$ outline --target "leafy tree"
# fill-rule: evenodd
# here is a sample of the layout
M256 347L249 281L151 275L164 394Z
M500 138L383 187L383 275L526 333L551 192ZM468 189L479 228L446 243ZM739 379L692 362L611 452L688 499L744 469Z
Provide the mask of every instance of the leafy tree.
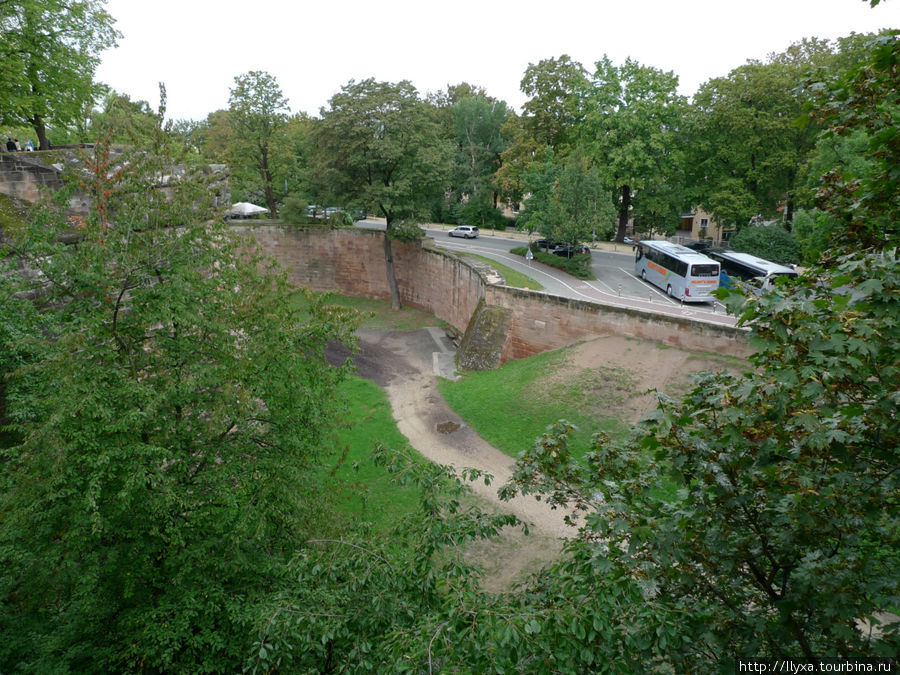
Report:
M115 45L120 34L113 28L114 20L104 9L105 0L26 0L0 3L0 112L0 123L7 125L28 125L35 130L41 149L48 149L47 124L62 127L75 123L100 89L93 79L102 51Z
M502 198L511 205L521 205L528 191L525 185L525 176L534 160L541 157L545 147L532 138L525 127L523 118L512 112L500 132L509 139L509 146L501 153L500 165L495 174L493 179Z
M843 140L843 147L858 147L864 143L863 156L851 155L855 161L838 162L824 177L818 196L819 206L839 219L840 226L834 229L834 243L863 250L876 250L896 244L898 238L897 213L900 182L896 169L900 148L900 138L896 132L900 98L897 93L900 82L900 42L896 29L873 38L869 43L869 57L838 77L812 83L809 88L818 96L809 116L828 125L823 141Z
M678 167L678 154L673 151L677 137L676 132L684 112L685 100L676 93L678 79L675 75L642 65L628 58L619 68L605 57L597 63L591 89L585 101L587 111L582 129L582 137L591 154L596 157L607 183L616 196L615 202L619 216L615 240L622 242L632 209L632 202L643 193L659 195L673 187L666 183L672 181Z
M611 658L621 670L644 671L648 665L690 672L699 661L727 666L728 658L774 656L894 657L900 649L900 624L883 621L900 594L896 570L900 560L900 481L896 472L900 427L896 414L900 356L900 262L892 233L879 228L897 217L896 194L873 181L863 180L824 194L823 210L858 227L835 232L828 261L778 292L745 298L738 291L722 292L727 304L752 331L753 369L743 375L706 374L680 403L661 397L660 408L624 448L600 436L583 466L568 454L569 427L561 423L519 460L514 482L505 493L538 492L552 504L567 505L584 516L579 538L568 546L566 559L543 574L529 599L548 614L533 633L545 645L583 635L582 650L567 649L567 666L576 671ZM876 40L866 64L823 90L823 116L839 134L883 128L885 109L896 96L896 41ZM888 177L900 159L894 133L871 134L870 153L877 167L873 174ZM844 215L852 195L853 214Z
M598 169L588 157L578 152L573 152L562 161L554 191L555 210L557 219L556 228L549 234L564 241L576 243L588 238L595 239L599 231L601 239L607 240L612 232L616 214Z
M417 231L401 225L415 222L446 189L452 168L453 148L437 119L434 108L420 99L417 90L407 81L388 83L368 79L360 82L351 81L332 97L315 130L315 150L314 165L334 195L384 217L386 221L384 247L387 275L394 309L400 309L400 299L393 268L392 238L415 236Z
M186 177L161 189L154 181L172 171L171 144L162 138L150 151L117 158L100 145L84 162L90 173L81 187L94 198L93 215L74 233L65 216L66 193L57 208L41 204L13 249L41 276L0 275L0 298L12 300L14 316L41 316L40 326L18 320L11 335L21 342L7 392L7 414L17 435L0 456L0 667L5 672L234 672L248 652L257 610L278 587L301 539L330 535L327 499L309 476L334 418L336 386L345 370L328 365L323 352L329 340L350 343L354 324L349 315L314 298L301 314L290 305L284 274L257 272L266 266L228 233L210 210L207 187Z
M456 191L469 198L478 197L480 192L490 192L490 202L495 202L492 180L494 174L500 165L500 156L507 146L507 142L501 130L509 114L505 102L492 100L484 96L464 97L453 106L455 139L457 147Z
M770 55L766 62L750 61L729 73L727 77L713 79L703 85L694 98L688 125L686 146L692 171L693 201L701 205L718 220L743 226L755 215L772 216L783 208L783 218L790 228L798 200L802 201L807 161L813 150L821 125L798 123L810 93L797 85L819 70L842 71L857 58L861 48L858 36L832 42L812 38L796 43L780 54Z
M278 214L274 188L274 155L282 138L288 110L288 102L273 76L263 71L251 71L235 78L235 86L230 91L228 120L234 130L235 144L231 146L230 156L254 168L258 175L270 217L275 218Z
M730 246L735 250L748 253L773 262L787 265L801 260L801 248L794 235L779 224L767 226L749 226L742 229L733 236L730 241Z
M482 606L487 614L498 605L477 587L480 571L465 561L461 547L467 542L493 537L504 527L518 524L514 516L485 513L467 503L468 481L491 479L472 469L461 470L415 461L380 445L375 449L375 461L385 466L399 484L416 486L420 492L420 509L397 524L387 539L317 539L292 561L291 577L297 581L280 594L261 617L257 645L246 665L251 672L269 672L273 667L295 672L422 672L426 669L484 672L499 635L479 635L477 645L466 644L473 638L473 621Z
M523 124L530 138L542 145L548 145L562 153L576 140L576 133L585 116L583 101L584 93L589 87L588 73L581 64L572 60L567 54L556 58L546 59L527 67L519 88L530 98L523 106Z

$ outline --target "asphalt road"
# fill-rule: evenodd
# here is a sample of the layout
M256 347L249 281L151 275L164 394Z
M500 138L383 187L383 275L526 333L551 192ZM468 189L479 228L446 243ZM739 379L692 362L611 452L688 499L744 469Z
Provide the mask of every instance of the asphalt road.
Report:
M622 306L663 314L688 317L694 320L733 326L737 320L727 314L720 303L684 303L666 296L665 292L635 276L631 246L606 245L602 248L592 248L592 271L597 279L584 282L558 269L509 253L511 248L524 245L528 238L523 235L499 236L483 233L476 239L465 239L448 236L446 229L426 228L426 233L435 240L436 245L449 250L468 252L489 258L518 271L538 281L544 288L543 292L575 299ZM383 224L376 221L359 221L358 227L383 228Z

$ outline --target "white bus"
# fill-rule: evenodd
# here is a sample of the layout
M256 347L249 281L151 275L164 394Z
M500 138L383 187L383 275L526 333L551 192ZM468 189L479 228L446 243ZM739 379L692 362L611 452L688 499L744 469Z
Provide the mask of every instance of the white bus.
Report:
M665 290L668 296L679 299L684 302L708 302L716 300L712 294L719 286L720 264L705 255L681 245L666 241L642 241L636 246L635 265L635 275Z
M745 253L728 250L710 250L705 253L713 259L720 263L721 269L720 285L727 288L732 287L734 279L744 283L748 282L759 291L771 289L774 279L781 276L792 277L797 277L798 273L794 269Z

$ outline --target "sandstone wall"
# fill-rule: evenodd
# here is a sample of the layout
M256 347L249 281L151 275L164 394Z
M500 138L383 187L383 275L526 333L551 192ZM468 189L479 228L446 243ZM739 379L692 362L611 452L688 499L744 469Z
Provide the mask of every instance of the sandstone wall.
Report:
M464 333L483 298L486 306L497 308L509 317L505 336L499 336L500 363L554 349L596 336L607 335L641 338L676 347L746 357L750 352L745 331L665 315L569 299L538 292L516 289L493 283L489 269L470 258L459 258L448 252L433 248L427 240L424 244L394 243L395 272L402 301L408 305L434 314ZM351 229L326 230L267 225L240 225L233 228L252 238L256 245L279 261L288 271L293 282L318 290L337 290L350 295L388 300L390 296L386 280L382 231Z

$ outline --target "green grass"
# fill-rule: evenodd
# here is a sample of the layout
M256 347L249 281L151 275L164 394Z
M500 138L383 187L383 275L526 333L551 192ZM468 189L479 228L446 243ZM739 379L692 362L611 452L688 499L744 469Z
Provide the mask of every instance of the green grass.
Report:
M487 262L504 276L507 285L512 287L533 290L543 290L544 286L534 279L516 270L487 257L475 254L467 253L462 254L468 256L480 259Z
M328 302L335 305L352 308L365 315L361 324L362 328L378 330L418 330L423 328L436 326L445 328L449 325L433 315L413 308L405 307L399 310L392 310L390 302L376 299L352 297L333 293L328 293ZM296 293L295 296L298 306L305 302L302 293Z
M588 369L568 374L561 380L553 376L566 362L566 349L508 362L499 370L467 373L462 379L454 382L443 380L439 381L439 389L449 405L480 435L494 447L513 457L529 447L557 420L565 419L577 427L572 446L573 455L580 457L589 449L590 437L595 431L603 431L615 439L625 438L631 428L614 414L602 415L603 408L614 411L628 392L628 374L618 369Z
M383 532L390 528L399 518L415 510L419 502L416 488L395 485L386 471L371 460L371 453L379 441L392 449L405 452L418 461L425 461L409 445L407 440L398 429L385 393L371 381L360 378L352 378L341 384L340 393L346 397L347 405L331 451L324 459L321 480L329 483L329 491L339 511L357 524L369 523L375 532Z

